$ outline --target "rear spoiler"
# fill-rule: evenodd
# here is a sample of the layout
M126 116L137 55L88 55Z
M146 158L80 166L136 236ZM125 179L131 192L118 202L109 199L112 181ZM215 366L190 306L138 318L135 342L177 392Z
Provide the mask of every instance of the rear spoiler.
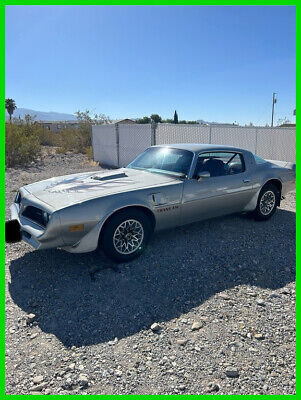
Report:
M283 168L286 168L291 170L296 171L296 164L291 162L280 161L274 160L265 160L271 163L279 166Z

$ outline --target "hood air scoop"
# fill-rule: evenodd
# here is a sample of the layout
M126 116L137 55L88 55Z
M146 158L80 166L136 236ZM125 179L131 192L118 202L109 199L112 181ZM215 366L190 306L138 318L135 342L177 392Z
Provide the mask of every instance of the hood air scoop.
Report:
M124 173L118 173L118 174L101 177L99 176L92 177L92 179L98 180L101 181L105 181L114 179L118 179L127 177L129 176Z

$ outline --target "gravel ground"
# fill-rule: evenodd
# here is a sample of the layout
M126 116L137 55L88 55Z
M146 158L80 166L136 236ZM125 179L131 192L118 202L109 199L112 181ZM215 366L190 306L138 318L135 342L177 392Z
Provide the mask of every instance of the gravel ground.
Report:
M24 242L6 246L6 394L13 394L242 394L295 394L295 193L290 193L275 215L269 222L257 222L245 216L231 216L195 224L156 234L145 253L138 259L128 264L114 265L103 256L92 253L77 255L55 250L35 252ZM25 170L6 169L6 214L17 189L24 184L54 176L98 169L80 155L52 155L44 158L40 163Z

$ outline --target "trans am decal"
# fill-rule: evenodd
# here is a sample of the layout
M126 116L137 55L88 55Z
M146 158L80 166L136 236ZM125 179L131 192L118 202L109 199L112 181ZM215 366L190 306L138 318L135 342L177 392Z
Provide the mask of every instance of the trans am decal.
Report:
M171 211L179 208L179 206L178 205L174 205L174 206L165 207L163 208L157 209L157 212L161 212L159 213L164 212Z

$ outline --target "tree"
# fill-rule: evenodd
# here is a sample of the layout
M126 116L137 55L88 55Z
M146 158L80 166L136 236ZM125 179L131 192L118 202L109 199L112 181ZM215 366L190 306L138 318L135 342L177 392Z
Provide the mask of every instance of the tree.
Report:
M162 118L157 114L152 114L150 117L152 121L152 122L157 123L162 122Z
M178 115L176 110L175 109L173 123L176 124L180 123L178 121Z
M144 116L145 117L136 119L136 123L141 124L147 124L151 122L151 121L150 117Z
M30 114L25 114L24 118L25 122L25 124L30 125L31 125L35 123L36 115L31 116Z
M9 115L9 119L11 123L11 120L13 113L17 107L14 100L9 98L8 97L5 101L5 107Z
M78 122L84 124L91 124L98 125L106 123L111 122L110 117L103 114L94 114L94 117L90 115L90 111L88 110L82 111L78 110L80 111L75 112Z
M292 122L286 117L282 118L279 118L277 122L277 125L280 126L285 124L289 124Z

